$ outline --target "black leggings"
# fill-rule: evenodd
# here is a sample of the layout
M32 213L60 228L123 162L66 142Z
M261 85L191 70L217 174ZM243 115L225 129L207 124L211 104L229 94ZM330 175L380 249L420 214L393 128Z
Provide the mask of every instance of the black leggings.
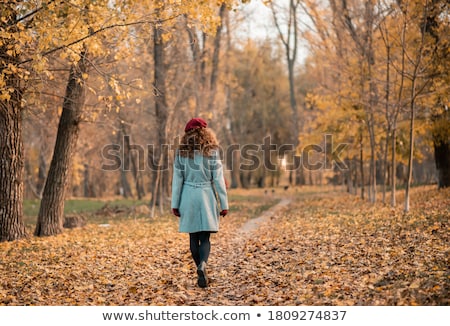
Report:
M190 250L194 261L197 266L203 261L206 263L208 259L210 252L211 245L210 242L210 231L200 231L202 232L189 233L190 237Z

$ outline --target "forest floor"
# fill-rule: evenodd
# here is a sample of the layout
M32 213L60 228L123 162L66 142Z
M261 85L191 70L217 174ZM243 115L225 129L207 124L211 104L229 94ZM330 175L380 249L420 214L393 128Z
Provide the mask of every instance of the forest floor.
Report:
M211 236L212 248L207 270L210 283L206 289L197 288L195 268L189 253L188 236L177 231L177 218L169 215L153 218L114 214L100 217L93 214L85 227L65 230L61 235L44 238L31 237L20 241L0 243L0 305L101 305L105 306L158 305L168 306L193 305L281 305L285 306L302 305L361 305L365 306L386 305L449 305L450 275L449 242L450 189L439 191L433 186L413 188L410 212L405 214L402 209L402 191L398 191L398 208L392 208L380 202L373 204L335 188L306 187L265 193L262 189L230 191L230 214L221 220L221 230Z

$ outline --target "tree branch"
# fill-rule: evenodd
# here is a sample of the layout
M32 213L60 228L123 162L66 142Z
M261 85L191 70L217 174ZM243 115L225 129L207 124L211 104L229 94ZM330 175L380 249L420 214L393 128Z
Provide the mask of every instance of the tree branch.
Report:
M44 8L57 0L50 0L49 2L34 10L15 20L14 23L15 24L24 20L36 14L40 11L44 9L46 9Z
M91 32L87 35L83 37L64 45L59 46L48 51L41 53L41 57L47 56L56 52L63 49L82 42L97 34L105 31L111 29L121 27L125 27L143 24L155 24L155 21L147 20L138 21L127 23L115 24L103 27ZM25 60L17 64L20 65L31 62L35 59L30 58ZM175 18L180 15L175 15L177 16L170 17L162 21L167 21ZM158 24L162 22L161 20L158 20Z

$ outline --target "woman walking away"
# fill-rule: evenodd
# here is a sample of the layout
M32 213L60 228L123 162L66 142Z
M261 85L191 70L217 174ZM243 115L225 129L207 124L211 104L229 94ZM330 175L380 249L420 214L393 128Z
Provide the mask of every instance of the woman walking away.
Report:
M172 213L179 217L179 231L189 233L191 254L196 265L198 278L197 282L199 287L207 287L208 281L206 273L206 266L210 252L210 234L218 232L219 228L219 216L225 216L228 212L228 202L222 164L219 155L219 145L213 131L207 127L206 121L200 118L193 118L186 124L185 131L174 159L174 163L172 187Z

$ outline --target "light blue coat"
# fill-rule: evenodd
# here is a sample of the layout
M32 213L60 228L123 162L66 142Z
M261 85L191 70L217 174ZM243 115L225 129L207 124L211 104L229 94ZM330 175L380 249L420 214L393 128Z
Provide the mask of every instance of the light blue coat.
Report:
M220 210L228 209L228 203L227 194L223 172L223 166L218 153L214 152L213 156L207 157L197 153L191 158L175 155L172 185L172 208L178 208L180 212L179 231L189 233L204 231L218 232L219 228L219 214Z

